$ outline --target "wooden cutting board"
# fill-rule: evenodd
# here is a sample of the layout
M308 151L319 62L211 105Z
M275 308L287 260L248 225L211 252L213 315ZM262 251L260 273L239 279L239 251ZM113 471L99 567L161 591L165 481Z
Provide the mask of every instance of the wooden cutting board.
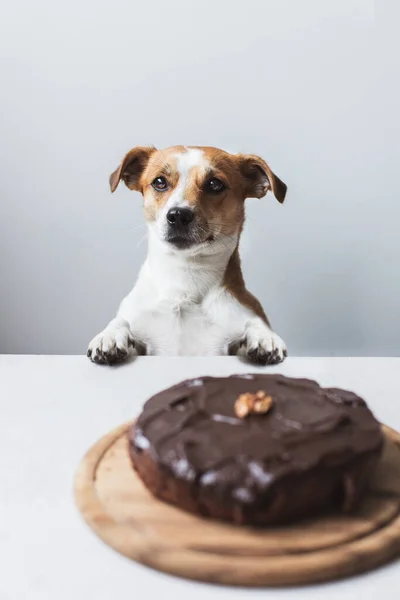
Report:
M153 498L145 488L131 466L128 451L127 432L132 423L128 423L111 432L96 443L81 462L75 479L75 496L80 512L88 524L103 541L125 556L157 570L187 578L221 584L252 586L277 586L305 584L335 579L366 571L400 556L400 434L389 428L383 427L386 440L383 456L364 501L357 513L350 515L333 515L317 518L290 526L264 529L230 525L193 516Z

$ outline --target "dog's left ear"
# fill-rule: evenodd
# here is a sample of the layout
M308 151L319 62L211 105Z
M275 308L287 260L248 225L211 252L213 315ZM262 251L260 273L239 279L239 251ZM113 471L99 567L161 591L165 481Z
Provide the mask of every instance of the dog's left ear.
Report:
M111 175L109 179L111 192L115 191L121 179L122 179L128 188L132 190L141 191L140 178L148 162L150 157L156 150L154 147L135 147L126 154L120 165Z
M271 191L277 200L282 204L285 198L287 189L286 184L277 177L263 159L255 155L239 155L238 158L240 162L240 169L244 180L245 188L245 197L260 198L266 195L268 191Z

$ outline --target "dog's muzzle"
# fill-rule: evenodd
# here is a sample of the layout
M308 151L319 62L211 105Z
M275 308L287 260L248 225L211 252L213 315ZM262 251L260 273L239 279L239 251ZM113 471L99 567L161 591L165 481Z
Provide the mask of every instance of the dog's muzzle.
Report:
M166 216L167 226L166 241L167 241L178 248L187 248L197 242L194 230L195 215L192 209L181 207L176 207L169 210Z

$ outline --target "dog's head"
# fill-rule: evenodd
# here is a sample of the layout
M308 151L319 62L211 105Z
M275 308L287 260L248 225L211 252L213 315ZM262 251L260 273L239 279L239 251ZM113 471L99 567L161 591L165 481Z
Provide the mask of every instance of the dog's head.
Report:
M222 247L236 247L244 220L244 200L248 197L262 198L270 190L279 202L283 203L287 187L271 170L264 160L255 155L231 154L216 148L175 146L161 151L154 148L137 147L128 152L121 164L110 176L111 192L115 191L121 179L130 189L140 191L144 198L144 210L146 219L161 241L177 251L187 251L196 253L203 250L212 253Z

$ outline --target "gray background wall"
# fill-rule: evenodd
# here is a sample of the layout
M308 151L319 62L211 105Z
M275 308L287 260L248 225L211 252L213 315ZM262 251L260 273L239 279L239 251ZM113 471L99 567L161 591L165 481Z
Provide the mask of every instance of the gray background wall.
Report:
M400 351L400 322L399 313L400 205L398 189L399 63L398 20L387 2L382 10L367 0L320 1L216 0L91 1L15 0L3 6L0 21L1 66L0 147L1 254L0 351L20 353L84 353L89 340L111 319L121 298L130 288L146 253L140 195L121 189L111 197L107 178L125 152L136 144L205 144L262 154L289 187L287 202L281 207L272 197L248 202L248 217L243 246L244 271L249 288L260 297L277 331L284 337L293 355L398 355Z

